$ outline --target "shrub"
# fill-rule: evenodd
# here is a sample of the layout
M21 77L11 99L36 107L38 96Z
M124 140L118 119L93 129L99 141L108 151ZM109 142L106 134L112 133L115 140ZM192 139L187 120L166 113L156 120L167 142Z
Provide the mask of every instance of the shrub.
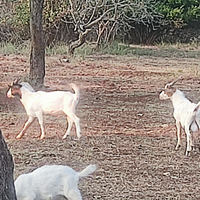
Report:
M170 21L171 25L175 26L175 27L179 28L183 27L183 26L196 21L200 21L200 4L198 0L157 0L158 4L158 8L161 14L162 13L165 17L166 19Z

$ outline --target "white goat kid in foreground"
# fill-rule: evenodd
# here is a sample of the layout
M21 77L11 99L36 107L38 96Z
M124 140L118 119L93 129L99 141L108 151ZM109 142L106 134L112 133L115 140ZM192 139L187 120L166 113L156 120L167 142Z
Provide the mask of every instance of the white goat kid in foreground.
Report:
M54 198L60 195L65 197L69 200L82 200L81 194L78 188L78 184L79 178L88 176L88 175L93 173L96 169L96 165L90 165L80 172L76 172L71 168L67 166L59 165L46 165L33 171L32 173L20 175L15 182L15 186L17 198L19 200L49 200Z
M192 148L193 144L192 132L194 132L199 131L200 125L200 114L199 109L200 103L197 104L193 103L186 98L183 92L173 87L175 83L175 81L166 85L164 90L159 94L160 99L170 99L172 102L174 108L174 112L173 114L176 121L177 133L178 140L175 148L177 151L179 147L181 142L181 129L182 127L185 131L187 138L187 142L186 155L190 155L189 154Z
M42 133L40 138L43 139L45 135L43 124L43 114L60 115L64 114L67 116L68 124L68 128L63 138L64 139L69 135L73 122L75 122L76 128L76 133L79 140L81 136L80 132L81 132L80 126L79 119L75 114L75 109L79 100L79 88L74 84L70 84L72 88L75 92L75 94L70 92L60 91L47 92L41 91L35 92L33 88L28 84L23 82L22 84L18 83L18 80L9 85L9 89L7 93L7 97L11 98L18 97L23 105L29 118L21 132L17 136L18 140L23 136L27 129L33 122L37 117L38 119Z

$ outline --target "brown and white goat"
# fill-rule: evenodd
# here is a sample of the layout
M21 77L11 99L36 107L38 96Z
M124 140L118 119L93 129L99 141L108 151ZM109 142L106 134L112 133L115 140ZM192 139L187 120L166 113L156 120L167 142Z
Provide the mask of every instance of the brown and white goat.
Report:
M181 129L182 127L185 131L187 138L187 142L186 155L189 155L193 145L192 133L198 131L199 131L200 127L200 109L199 111L200 102L197 104L193 103L185 97L184 93L172 86L175 84L175 81L166 85L164 90L160 93L159 98L163 100L167 99L171 99L174 108L174 112L173 115L176 121L177 133L178 140L175 148L177 151L179 147L181 142Z
M7 97L10 98L19 97L19 98L25 109L28 116L29 117L22 130L17 136L18 140L23 136L27 129L33 122L37 117L38 119L42 133L40 138L43 139L45 135L43 124L43 114L60 115L64 114L67 116L68 124L68 128L63 138L64 139L69 135L73 122L75 122L76 128L76 133L79 140L81 136L81 131L80 127L79 118L75 114L75 109L79 100L79 88L74 84L70 84L72 88L75 92L75 94L70 92L60 91L47 92L41 91L36 92L29 87L27 87L27 84L20 84L18 79L10 85L7 93Z

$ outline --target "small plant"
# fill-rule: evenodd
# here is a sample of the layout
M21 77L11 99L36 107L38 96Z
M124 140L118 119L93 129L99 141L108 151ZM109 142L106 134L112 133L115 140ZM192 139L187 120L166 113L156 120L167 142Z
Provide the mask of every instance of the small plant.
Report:
M62 45L57 45L53 46L49 47L51 46L46 47L46 55L61 55L68 54L68 47L65 45L64 45L60 44Z
M0 44L0 54L18 54L29 55L30 51L30 47L29 42L24 43L19 45L17 44L3 42L3 43Z
M17 54L18 53L16 48L15 47L12 43L1 43L0 48L0 53L3 54Z

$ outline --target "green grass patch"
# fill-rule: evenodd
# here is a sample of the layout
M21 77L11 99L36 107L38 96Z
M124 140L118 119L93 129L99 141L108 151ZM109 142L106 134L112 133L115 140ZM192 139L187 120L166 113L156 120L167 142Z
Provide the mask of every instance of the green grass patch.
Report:
M63 55L68 54L68 47L65 45L61 45L63 44L59 45L58 45L50 47L46 47L46 55L52 56L55 55Z
M21 44L5 43L1 43L0 46L0 54L16 54L29 55L30 53L30 43L31 42L27 41Z
M153 46L131 45L124 44L116 41L109 45L102 45L96 49L94 45L89 44L85 44L75 50L74 57L78 59L85 59L87 56L95 54L100 54L128 56L143 56L166 57L189 58L195 58L200 59L200 48L197 44L161 44ZM29 41L22 44L2 43L0 45L0 54L15 54L30 55L30 43ZM68 46L64 44L52 46L50 47L46 47L46 55L50 56L63 55L68 56Z
M187 47L188 48L177 48L176 46L170 45L166 45L158 46L160 45L154 46L132 45L127 45L119 43L114 43L109 46L105 47L101 47L100 52L103 53L116 55L141 56L145 56L164 57L169 57L188 58L200 58L200 50L196 49L193 49L195 48L191 46L191 48Z
M0 46L0 53L3 54L17 54L18 52L14 44L8 43L1 43Z

